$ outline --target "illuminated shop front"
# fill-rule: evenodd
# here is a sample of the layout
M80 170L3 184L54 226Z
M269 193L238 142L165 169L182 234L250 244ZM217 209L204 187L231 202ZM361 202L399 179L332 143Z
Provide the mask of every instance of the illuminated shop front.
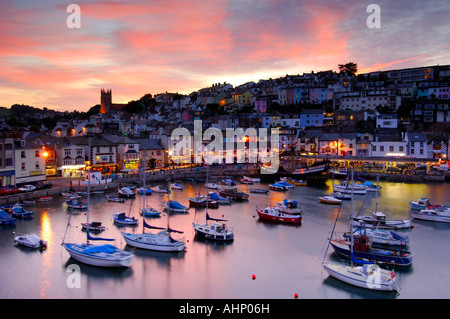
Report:
M60 168L62 172L62 176L65 177L79 177L84 176L84 172L86 165L82 164L83 165L64 165Z

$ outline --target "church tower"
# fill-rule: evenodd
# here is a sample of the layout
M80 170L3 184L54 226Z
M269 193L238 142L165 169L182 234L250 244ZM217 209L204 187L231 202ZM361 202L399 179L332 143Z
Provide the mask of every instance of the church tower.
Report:
M101 102L100 113L105 114L110 112L112 101L112 97L111 88L110 90L106 90L102 89L101 92Z

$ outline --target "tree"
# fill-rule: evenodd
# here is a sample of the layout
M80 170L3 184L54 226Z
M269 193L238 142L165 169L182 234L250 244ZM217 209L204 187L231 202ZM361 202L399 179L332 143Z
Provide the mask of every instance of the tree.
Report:
M338 66L341 73L343 72L347 74L348 75L354 75L357 73L358 67L357 69L357 64L352 62L349 62L345 64L339 64Z

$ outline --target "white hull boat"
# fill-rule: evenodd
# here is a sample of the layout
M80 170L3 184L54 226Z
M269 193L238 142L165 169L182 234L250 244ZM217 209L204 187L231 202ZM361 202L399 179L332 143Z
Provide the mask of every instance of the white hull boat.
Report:
M341 204L342 202L343 201L332 196L321 196L323 197L319 197L319 201L323 203L330 204Z
M134 247L144 249L160 251L169 252L177 252L185 250L185 245L184 241L178 240L173 239L168 231L164 230L155 234L149 233L140 234L126 233L121 232L127 244Z
M398 291L399 289L396 278L393 272L381 268L377 265L350 266L342 265L337 265L329 263L322 263L329 275L339 280L352 285L355 286L372 290L385 291Z
M22 235L14 237L14 242L21 246L32 248L36 248L34 249L40 248L45 249L47 246L47 242L35 234L30 234L26 235Z
M386 220L386 215L381 212L373 212L371 216L363 216L353 217L353 226L356 227L374 228L383 229L401 229L412 228L411 220Z
M94 266L103 267L126 267L130 266L134 258L133 254L125 251L114 246L108 244L102 245L82 244L68 243L64 243L63 245L71 257L80 262Z
M450 209L443 209L438 208L434 209L423 209L419 211L411 211L410 213L412 217L416 219L429 221L440 222L450 223Z

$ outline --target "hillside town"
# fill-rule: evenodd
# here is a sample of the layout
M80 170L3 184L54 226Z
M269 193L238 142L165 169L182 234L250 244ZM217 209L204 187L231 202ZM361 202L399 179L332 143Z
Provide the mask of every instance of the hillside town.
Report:
M146 94L139 100L123 104L115 103L112 89L99 89L99 104L83 116L78 112L57 120L51 127L45 126L54 118L55 112L39 113L41 126L32 128L24 123L25 115L13 118L3 115L0 119L1 134L0 145L0 187L14 187L41 182L52 176L74 177L83 175L87 168L98 171L106 175L138 172L140 159L145 158L146 169L162 169L183 164L192 164L190 153L182 162L174 159L182 154L173 154L169 151L171 132L181 126L192 131L194 120L201 120L204 129L214 127L224 131L228 128L278 128L280 153L295 159L331 158L337 160L353 161L367 158L379 159L397 158L423 161L429 160L443 170L449 169L447 162L450 131L450 64L357 74L350 64L340 66L340 71L326 71L306 73L245 83L235 87L228 83L216 83L187 95L172 93Z

